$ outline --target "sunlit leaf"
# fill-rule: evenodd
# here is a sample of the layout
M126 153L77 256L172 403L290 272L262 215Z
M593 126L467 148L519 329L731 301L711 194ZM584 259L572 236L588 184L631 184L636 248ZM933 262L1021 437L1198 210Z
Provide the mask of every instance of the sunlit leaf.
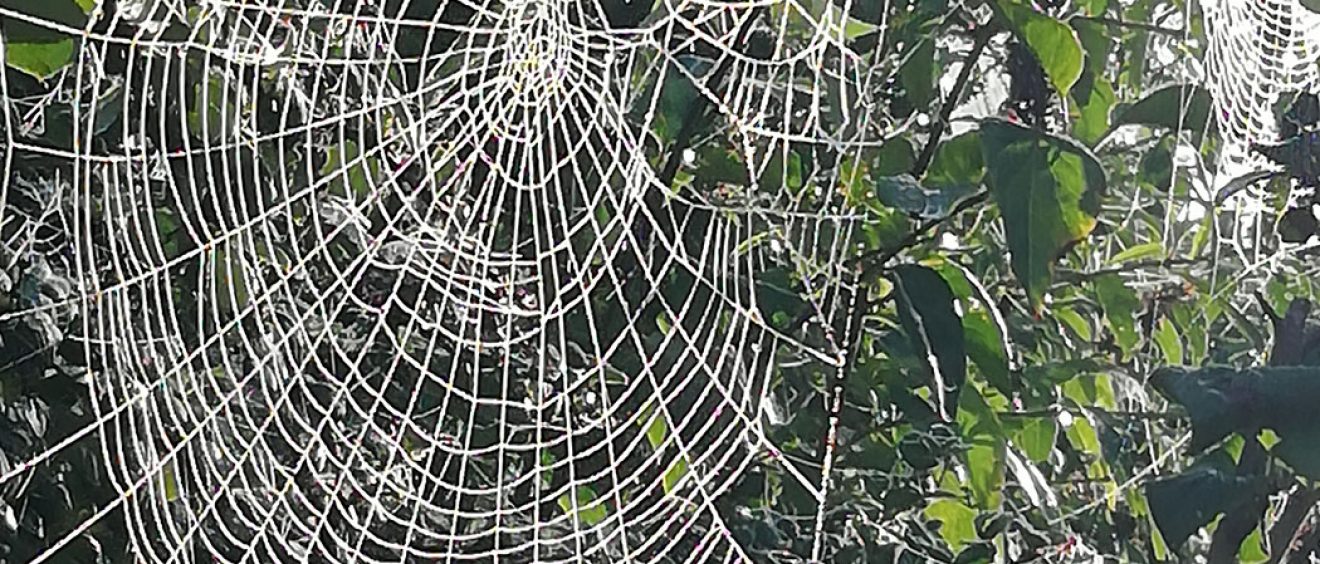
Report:
M996 119L982 125L981 134L988 172L986 180L1003 216L1013 271L1026 291L1033 308L1038 310L1051 281L1055 262L1063 252L1089 234L1095 226L1101 196L1107 187L1104 172L1092 155L1079 145Z
M558 497L558 504L566 514L573 516L587 526L594 526L604 521L608 516L608 511L604 504L597 500L595 491L587 486L579 486L574 489L574 496L566 493Z
M76 37L57 30L16 19L10 19L3 22L3 37L5 44L5 56L7 65L41 80L48 78L73 62L77 46ZM0 0L0 6L48 22L75 29L82 29L86 24L91 7L86 0Z
M1142 244L1134 245L1111 257L1107 262L1111 264L1120 264L1131 261L1161 256L1164 253L1162 244L1156 241Z
M968 482L973 498L981 509L997 509L1002 499L1001 492L1004 482L1006 463L1007 438L998 418L982 396L975 388L971 387L960 396L958 419L964 442L969 446L963 455L968 472Z
M958 551L969 542L975 540L977 536L974 521L978 512L961 502L954 499L945 498L934 501L923 511L927 518L940 522L939 534L953 551Z
M1024 42L1040 63L1051 83L1060 96L1066 97L1081 74L1083 63L1083 51L1074 30L1062 22L1034 9L1027 3L1016 0L999 0L995 4L1013 32Z

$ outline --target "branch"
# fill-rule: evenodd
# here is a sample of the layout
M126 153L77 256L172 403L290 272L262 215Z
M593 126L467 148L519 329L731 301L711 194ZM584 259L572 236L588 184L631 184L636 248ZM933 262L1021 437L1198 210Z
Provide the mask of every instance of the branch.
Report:
M926 233L967 210L986 201L988 197L988 192L983 190L960 202L947 214L938 218L929 219L912 230L902 241L891 247L866 252L851 259L851 264L863 266L863 277L874 274L885 267L888 262L903 251L921 242Z
M1114 19L1101 16L1074 16L1072 20L1086 21L1116 27L1134 29L1176 37L1183 37L1184 33L1183 30L1163 27L1157 25L1140 22L1135 22L1118 19Z
M1082 282L1110 274L1129 272L1153 268L1169 268L1179 266L1189 266L1211 261L1212 257L1208 256L1201 257L1176 257L1161 259L1154 259L1130 262L1115 266L1091 271L1064 271L1059 273L1058 279L1062 282Z
M1067 411L1075 413L1082 413L1086 411L1091 411L1120 419L1132 419L1162 421L1167 420L1178 420L1187 417L1186 413L1181 413L1174 411L1165 412L1145 411L1112 411L1096 408L1065 408L1063 409L1047 409L1023 411L1004 411L996 412L997 416L1003 418L1055 418L1062 411Z
M1288 554L1291 548L1297 543L1302 524L1320 498L1320 490L1310 489L1305 489L1288 495L1286 506L1269 531L1270 555L1268 564L1276 564L1282 561Z
M953 110L957 107L963 91L970 80L972 73L981 54L995 33L995 29L989 23L976 28L973 45L948 96L942 105L939 117L934 122L929 138L911 172L913 176L918 178L922 176L931 163L936 149L950 120Z

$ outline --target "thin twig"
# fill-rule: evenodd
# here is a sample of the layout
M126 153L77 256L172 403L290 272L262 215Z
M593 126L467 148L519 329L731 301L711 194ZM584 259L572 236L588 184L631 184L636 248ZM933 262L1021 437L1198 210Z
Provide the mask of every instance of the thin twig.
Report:
M948 96L943 102L938 119L934 121L930 135L922 151L911 172L914 177L920 177L930 165L935 152L948 125L953 111L959 104L964 89L969 82L973 71L976 66L981 54L995 33L995 28L987 24L977 28L972 48L965 60L962 67Z
M1073 20L1085 21L1123 28L1134 29L1155 33L1176 37L1184 37L1183 30L1162 27L1157 25L1140 22L1136 22L1110 18L1101 16L1074 16Z
M926 233L969 209L986 201L988 197L988 192L983 190L960 202L947 215L927 220L909 232L907 236L896 245L882 249L878 249L858 255L850 261L854 264L864 264L863 277L874 274L885 267L888 262L903 251L914 246L922 241Z
M1061 271L1058 277L1061 282L1067 282L1071 283L1085 281L1106 275L1155 268L1168 268L1180 266L1190 266L1210 261L1210 256L1202 257L1174 257L1162 259L1154 259L1124 263L1116 266L1090 271Z

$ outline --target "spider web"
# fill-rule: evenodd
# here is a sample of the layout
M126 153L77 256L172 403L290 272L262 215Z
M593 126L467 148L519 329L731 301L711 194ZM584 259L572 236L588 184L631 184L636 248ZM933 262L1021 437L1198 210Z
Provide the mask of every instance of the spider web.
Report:
M844 198L859 150L881 144L899 125L875 121L871 84L895 64L860 56L848 44L859 34L850 3L661 1L649 12L622 1L224 1L138 0L75 30L1 7L0 14L80 37L77 61L59 77L84 104L73 104L72 151L40 146L7 129L6 155L34 152L71 160L74 297L17 314L71 309L81 324L97 421L0 477L18 481L71 442L95 434L120 495L41 555L44 561L110 514L123 513L137 557L151 562L303 560L734 561L748 558L730 532L721 497L755 465L794 481L824 504L833 445L822 436L824 469L787 460L767 434L767 398L780 365L810 363L835 371L843 362L851 284L840 258L851 254L858 222ZM123 116L112 142L93 142L106 115ZM811 147L820 166L806 166L792 147ZM703 172L721 166L728 180L709 182ZM823 550L818 516L814 555Z
M1221 160L1229 164L1231 169L1225 181L1248 169L1257 168L1265 161L1248 151L1251 143L1273 142L1277 140L1276 106L1285 94L1314 91L1320 62L1320 15L1302 6L1300 0L1265 0L1246 2L1226 0L1206 0L1201 3L1209 42L1205 59L1205 82L1213 95L1216 111L1215 118L1225 139Z

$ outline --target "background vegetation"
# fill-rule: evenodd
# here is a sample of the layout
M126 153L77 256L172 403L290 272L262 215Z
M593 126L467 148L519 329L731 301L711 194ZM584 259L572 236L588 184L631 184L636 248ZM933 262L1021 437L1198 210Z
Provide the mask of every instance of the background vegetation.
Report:
M1180 0L890 0L886 2L805 2L814 17L836 9L850 50L869 59L885 76L870 86L876 123L904 125L887 143L845 156L809 143L788 146L779 174L752 180L716 110L673 91L656 122L652 161L675 186L704 196L768 184L803 194L837 191L848 210L866 214L853 237L863 247L839 268L857 279L858 305L833 319L802 321L814 274L784 265L757 282L767 320L807 342L819 342L826 327L844 338L851 357L842 373L814 362L783 363L773 376L771 438L792 459L818 469L827 448L836 449L824 526L828 560L838 562L1271 561L1304 561L1319 550L1320 421L1309 411L1320 398L1320 335L1309 323L1316 294L1313 237L1320 225L1312 211L1320 105L1310 93L1284 93L1277 104L1280 138L1257 146L1271 167L1225 186L1215 184L1221 147L1208 91L1189 81L1207 44L1199 6ZM0 312L29 312L0 321L0 474L94 422L85 376L105 366L84 353L79 313L66 304L76 287L75 245L96 246L71 227L73 163L50 152L9 149L0 254ZM113 82L135 63L108 49L106 87L90 98L69 72L80 52L79 37L5 17L5 138L55 150L73 147L71 115L97 115L89 131L95 153L122 149L126 116L96 108L145 107L181 122L231 110L206 106L201 90L225 88L180 71L186 96L154 96ZM26 562L115 497L94 438L79 441L0 492L0 560ZM740 544L765 561L802 561L811 555L818 503L768 461L756 464L721 501ZM0 0L1 7L80 29L132 34L108 23L130 0ZM115 515L82 534L60 561L128 561L123 518ZM177 218L197 212L184 202L159 202L156 220L165 254L188 251ZM325 144L288 157L327 171L380 141L352 134L363 146ZM609 25L623 27L656 15L605 2ZM407 4L413 18L472 18L421 0ZM382 163L368 161L330 189L357 189ZM257 119L270 132L291 125L286 112ZM255 174L285 174L259 149ZM398 51L425 49L425 39L399 36ZM767 39L754 30L743 36L750 57ZM270 77L255 77L273 99L285 95ZM189 22L169 20L161 34L188 29ZM696 42L687 61L712 61ZM206 129L179 122L174 130L205 136ZM788 8L778 5L757 15L763 23ZM381 13L397 17L398 3L384 2ZM834 445L826 445L833 417L838 427ZM182 139L158 138L154 146L176 146ZM417 81L407 68L396 80Z

